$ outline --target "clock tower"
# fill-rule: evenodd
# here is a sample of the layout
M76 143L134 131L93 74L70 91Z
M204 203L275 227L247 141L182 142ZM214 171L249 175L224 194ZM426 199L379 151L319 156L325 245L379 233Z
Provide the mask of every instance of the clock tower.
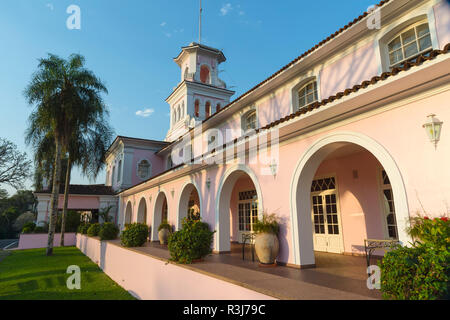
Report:
M170 107L170 128L166 137L166 141L171 142L177 139L191 129L218 111L229 103L231 97L235 92L227 89L225 82L220 79L218 66L227 60L224 55L220 50L194 42L188 46L183 47L181 52L174 60L180 68L181 79L179 83L174 89L170 96L166 100Z

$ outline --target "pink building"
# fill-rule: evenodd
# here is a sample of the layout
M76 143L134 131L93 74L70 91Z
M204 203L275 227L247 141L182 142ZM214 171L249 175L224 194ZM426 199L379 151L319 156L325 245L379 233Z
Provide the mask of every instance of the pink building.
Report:
M130 222L144 222L152 227L151 240L157 240L157 227L165 218L178 229L189 208L198 208L203 220L215 230L214 253L230 252L230 242L242 242L242 235L252 232L253 222L265 212L276 214L281 220L279 263L297 267L307 267L315 264L314 250L344 254L362 254L365 239L397 239L406 244L410 240L406 232L410 218L419 213L437 217L449 214L450 192L450 130L445 126L450 120L450 8L446 0L392 0L381 2L374 12L359 17L291 62L248 92L230 102L230 97L234 94L218 76L218 65L226 59L221 51L195 42L184 48L175 60L180 69L181 80L167 100L171 114L170 128L165 142L118 137L109 149L106 186L113 190L117 210L112 213L121 227Z

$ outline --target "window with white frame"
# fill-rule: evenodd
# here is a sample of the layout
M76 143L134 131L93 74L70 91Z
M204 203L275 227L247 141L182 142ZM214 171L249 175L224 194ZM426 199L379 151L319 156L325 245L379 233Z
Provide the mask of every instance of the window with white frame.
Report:
M145 160L141 160L138 164L137 170L137 174L140 179L146 179L150 177L151 173L151 165L149 161L144 159Z
M245 114L242 119L243 125L242 125L244 132L247 132L251 130L255 130L257 127L257 114L255 110L251 111L250 111Z
M302 86L298 92L298 109L299 109L312 103L317 101L318 99L317 81L315 80L310 82L309 82L303 86Z
M393 37L388 43L388 48L390 67L396 67L407 61L416 57L421 54L425 53L432 50L432 41L429 26L427 22L421 21L405 29Z

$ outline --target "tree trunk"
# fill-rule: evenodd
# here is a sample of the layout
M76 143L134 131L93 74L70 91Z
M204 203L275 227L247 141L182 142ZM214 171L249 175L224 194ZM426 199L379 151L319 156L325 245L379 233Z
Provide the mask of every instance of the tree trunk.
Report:
M56 225L57 216L58 210L58 203L60 182L61 168L61 143L55 134L55 145L56 149L55 156L54 171L52 191L50 203L50 216L48 236L48 240L46 254L47 256L51 256L53 253L53 244Z
M67 214L68 208L69 188L70 182L71 168L71 164L70 153L67 162L66 177L65 181L64 202L63 212L61 218L61 235L60 246L63 247L64 245L64 241L65 225Z

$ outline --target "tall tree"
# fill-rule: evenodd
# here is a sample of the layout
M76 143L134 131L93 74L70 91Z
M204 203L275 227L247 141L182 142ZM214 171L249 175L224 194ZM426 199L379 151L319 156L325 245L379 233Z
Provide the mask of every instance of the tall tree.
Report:
M24 180L30 176L31 161L27 160L26 153L22 153L17 150L17 146L13 143L7 140L0 138L0 184L6 184L17 189L19 189L23 187Z
M105 119L101 116L96 119L92 119L89 123L83 126L84 132L76 132L71 136L68 152L67 167L65 181L64 200L63 211L61 219L61 235L60 246L64 246L65 221L67 216L68 210L69 187L72 167L76 166L81 168L82 174L90 179L95 179L103 167L106 153L112 139L112 131Z
M52 189L50 205L50 218L46 255L53 255L53 242L57 217L61 170L61 156L69 150L71 137L77 133L84 133L93 120L101 118L108 112L101 96L102 93L107 93L106 87L92 72L84 67L85 61L83 56L76 54L69 56L68 61L52 54L47 57L39 60L38 69L24 93L30 105L36 106L29 118L29 126L26 132L26 144L38 145L49 132L53 135L55 147L54 157Z

